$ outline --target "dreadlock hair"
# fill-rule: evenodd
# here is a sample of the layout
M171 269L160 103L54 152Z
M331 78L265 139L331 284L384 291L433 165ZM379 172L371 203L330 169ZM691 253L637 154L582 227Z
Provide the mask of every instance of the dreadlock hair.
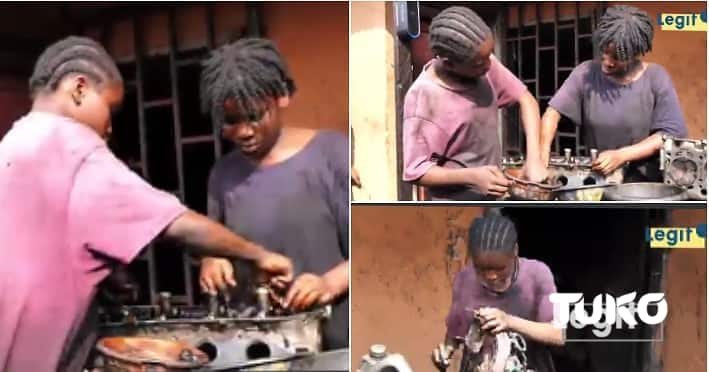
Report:
M482 217L476 218L469 228L468 243L469 256L474 256L481 253L488 252L495 252L507 254L513 254L516 248L517 238L517 232L513 221L499 213L488 213Z
M448 59L455 63L461 63L470 62L478 52L481 45L492 33L487 24L472 10L465 7L456 6L447 8L434 17L429 27L430 43L430 47L436 56Z
M121 74L112 58L100 44L93 40L85 37L69 36L47 47L37 60L32 74L29 80L29 87L30 93L33 98L42 91L53 92L64 77L72 73L79 73L84 74L98 84L108 81L123 82Z
M213 120L221 121L224 117L223 105L226 100L231 98L235 100L238 108L241 112L251 114L261 111L267 99L291 96L296 90L295 84L281 55L272 41L260 38L244 38L235 42L227 44L211 52L209 56L202 62L202 70L200 88L201 107L203 113L211 113Z
M600 19L598 26L594 33L595 44L601 52L612 42L615 46L617 58L622 61L628 61L639 55L643 55L652 49L653 29L652 22L646 13L635 7L627 6L615 6L608 9Z

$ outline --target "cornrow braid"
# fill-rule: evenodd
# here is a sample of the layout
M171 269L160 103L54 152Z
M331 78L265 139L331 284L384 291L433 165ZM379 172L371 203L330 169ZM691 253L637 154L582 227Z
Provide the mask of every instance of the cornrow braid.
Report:
M469 229L469 242L468 247L470 255L472 256L485 252L495 252L512 254L516 250L517 236L517 232L514 223L508 218L500 214L489 214L474 220Z
M435 55L444 58L448 59L455 63L463 63L471 61L478 52L481 45L492 33L487 24L472 10L465 7L456 6L447 8L434 17L429 28L430 46Z
M106 81L123 82L122 77L114 61L102 46L95 41L84 37L70 36L47 47L37 60L32 74L29 80L29 86L30 92L33 97L41 91L54 91L62 79L69 74L74 73L85 74L96 83L102 83Z
M608 9L600 19L597 29L594 32L595 43L601 52L612 42L615 46L617 58L622 61L628 61L639 55L643 55L652 50L653 30L652 21L645 12L635 7L627 6L615 6Z
M209 56L202 62L202 70L200 86L200 95L202 111L206 114L210 113L214 121L224 121L223 105L227 99L234 99L240 112L251 114L258 114L263 110L268 98L276 98L292 95L296 90L295 84L281 55L272 41L259 38L245 38L223 46L211 52Z

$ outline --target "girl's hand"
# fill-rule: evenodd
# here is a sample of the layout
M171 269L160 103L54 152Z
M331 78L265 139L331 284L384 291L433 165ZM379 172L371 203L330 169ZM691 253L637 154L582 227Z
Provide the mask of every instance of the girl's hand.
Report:
M505 331L510 329L510 316L503 311L496 308L485 307L478 310L478 314L482 322L481 328L486 331L490 331L491 333L496 334L500 332Z
M432 359L434 364L439 370L444 371L450 366L451 358L455 349L453 346L447 345L444 343L440 343L433 351L432 355Z

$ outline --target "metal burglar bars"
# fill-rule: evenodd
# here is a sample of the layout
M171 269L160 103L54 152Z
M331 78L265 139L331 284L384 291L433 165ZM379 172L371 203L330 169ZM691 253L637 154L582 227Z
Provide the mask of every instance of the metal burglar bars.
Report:
M221 157L223 149L219 128L212 124L211 119L201 114L199 100L199 63L208 51L215 47L214 33L214 12L211 5L205 5L206 42L203 47L186 51L177 48L176 8L166 8L168 42L167 55L147 55L143 30L145 19L139 15L134 15L132 19L134 35L133 39L135 55L134 61L118 64L126 79L126 105L114 120L114 138L111 142L111 147L118 156L153 185L174 194L190 208L206 213L206 185L209 171L216 160ZM156 303L159 291L171 291L175 301L190 305L195 304L196 276L198 265L186 251L171 248L175 243L160 242L150 245L136 262L131 265L131 271L143 285L147 284L147 290L141 291L140 301ZM140 147L135 146L136 139Z
M547 108L549 101L571 72L581 62L593 58L592 34L603 7L601 3L585 4L583 9L585 14L581 14L581 6L578 2L572 3L560 3L534 3L518 3L507 7L499 19L503 25L502 59L506 66L527 85L528 90L538 99L542 115ZM525 140L518 107L504 109L503 116L503 151L525 153ZM578 155L584 155L586 150L580 128L566 118L561 118L551 152L561 153L563 148L570 148Z

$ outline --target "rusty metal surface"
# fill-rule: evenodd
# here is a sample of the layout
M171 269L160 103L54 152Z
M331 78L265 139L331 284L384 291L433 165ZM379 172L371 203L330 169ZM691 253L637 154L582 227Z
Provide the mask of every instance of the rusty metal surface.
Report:
M329 306L308 312L286 315L261 314L254 316L212 316L208 309L201 309L194 307L172 307L174 314L190 314L184 318L166 317L159 307L143 307L125 308L122 320L103 323L101 330L102 336L118 336L145 337L157 340L182 342L206 353L210 359L205 370L214 371L258 365L260 370L284 370L283 364L288 360L314 354L322 351L322 321L328 318L330 314ZM106 366L106 360L95 360L93 365ZM229 313L223 309L217 315ZM274 360L283 360L283 363L275 363ZM136 312L132 316L130 310Z
M98 340L97 349L103 356L106 371L149 371L192 370L207 364L209 360L206 354L190 345L183 342L141 337L109 337Z

